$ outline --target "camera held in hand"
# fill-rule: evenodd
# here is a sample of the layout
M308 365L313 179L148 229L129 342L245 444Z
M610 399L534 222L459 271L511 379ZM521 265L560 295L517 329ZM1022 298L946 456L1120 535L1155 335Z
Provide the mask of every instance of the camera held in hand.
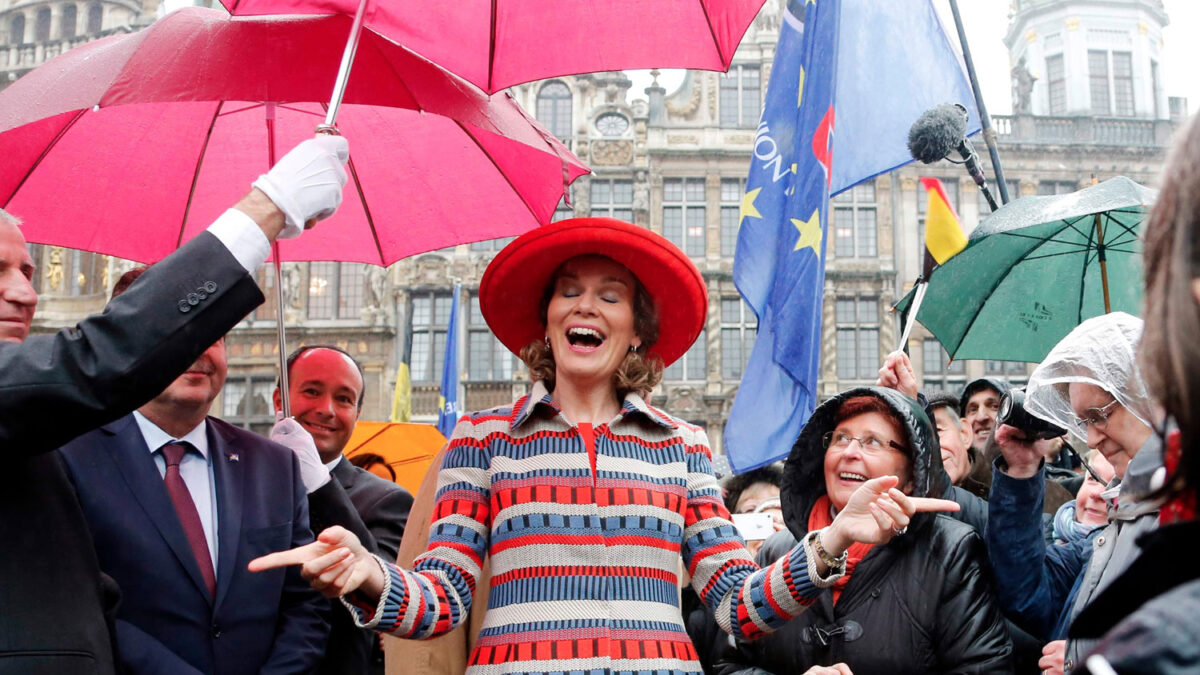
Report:
M1066 430L1056 425L1035 416L1028 412L1024 407L1025 391L1014 388L1005 393L1001 400L997 419L998 423L1010 425L1022 431L1028 440L1057 438L1067 434Z

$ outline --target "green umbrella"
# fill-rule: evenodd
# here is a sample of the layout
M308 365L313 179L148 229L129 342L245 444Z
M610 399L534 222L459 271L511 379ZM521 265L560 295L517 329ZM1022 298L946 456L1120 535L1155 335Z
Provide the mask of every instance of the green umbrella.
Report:
M1157 193L1124 177L1117 177L1070 194L1021 198L1005 205L984 220L970 236L967 248L933 271L924 300L918 307L917 319L941 342L953 359L982 359L1039 362L1064 335L1085 319L1115 310L1140 315L1143 284L1139 227ZM906 312L915 293L908 293L894 308Z

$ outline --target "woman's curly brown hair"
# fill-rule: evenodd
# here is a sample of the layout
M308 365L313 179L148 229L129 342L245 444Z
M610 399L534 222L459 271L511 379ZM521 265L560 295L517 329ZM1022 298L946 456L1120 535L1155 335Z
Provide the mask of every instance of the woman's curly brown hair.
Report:
M630 272L634 279L633 306L634 331L642 343L639 349L626 354L614 375L614 383L618 398L623 399L626 394L632 392L646 398L662 378L664 367L662 360L655 354L649 354L649 349L658 341L659 329L657 309L653 299L638 279ZM552 351L543 340L535 340L521 349L520 357L529 370L531 381L542 381L549 392L554 390L556 365ZM569 261L565 261L554 273L544 290L539 306L539 316L543 326L547 324L548 307L562 269Z

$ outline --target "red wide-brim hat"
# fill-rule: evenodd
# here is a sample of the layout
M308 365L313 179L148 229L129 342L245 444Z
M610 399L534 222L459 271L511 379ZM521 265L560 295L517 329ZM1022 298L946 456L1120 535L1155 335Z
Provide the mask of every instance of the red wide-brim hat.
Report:
M698 269L681 250L662 236L647 229L611 218L575 218L557 222L533 230L517 238L498 253L488 266L482 278L479 291L480 307L485 321L503 345L515 354L531 342L544 339L546 328L539 315L539 304L556 268L571 258L583 255L601 255L620 263L628 269L653 299L658 313L659 338L649 351L658 355L666 365L673 363L693 344L704 326L708 303L706 285Z

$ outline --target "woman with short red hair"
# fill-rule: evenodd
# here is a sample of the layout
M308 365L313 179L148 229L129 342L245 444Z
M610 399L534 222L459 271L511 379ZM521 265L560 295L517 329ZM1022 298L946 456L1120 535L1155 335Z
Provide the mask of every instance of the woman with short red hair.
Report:
M718 673L840 673L869 674L1012 673L1012 645L985 571L983 541L971 526L951 518L930 513L916 513L908 524L871 543L849 541L836 528L837 519L852 506L863 486L884 476L896 476L899 491L914 498L943 494L948 483L934 429L918 402L892 389L871 387L850 390L821 404L807 423L786 461L781 496L784 519L790 533L781 532L766 541L758 559L770 559L789 546L817 535L826 551L840 556L845 573L818 596L806 612L759 642L743 642L727 656Z

